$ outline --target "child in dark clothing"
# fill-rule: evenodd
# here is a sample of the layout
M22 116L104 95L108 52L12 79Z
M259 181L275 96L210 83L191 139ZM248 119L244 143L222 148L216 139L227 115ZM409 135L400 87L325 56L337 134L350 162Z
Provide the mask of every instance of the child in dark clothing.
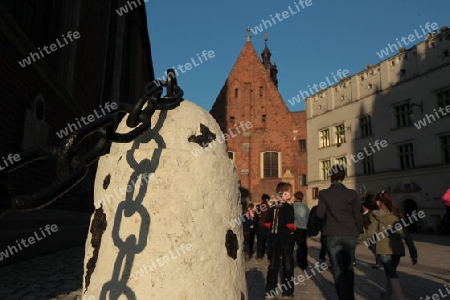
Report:
M277 185L276 193L277 192L279 203L271 208L266 220L265 226L270 229L270 263L268 269L266 286L265 290L266 294L266 298L271 298L273 294L278 295L279 292L277 287L280 261L280 255L282 264L281 281L280 285L285 288L279 288L282 293L283 299L293 297L294 290L294 286L289 283L294 274L294 259L293 255L294 243L294 233L295 229L294 220L294 209L292 205L288 203L292 196L292 186L288 183L282 182Z

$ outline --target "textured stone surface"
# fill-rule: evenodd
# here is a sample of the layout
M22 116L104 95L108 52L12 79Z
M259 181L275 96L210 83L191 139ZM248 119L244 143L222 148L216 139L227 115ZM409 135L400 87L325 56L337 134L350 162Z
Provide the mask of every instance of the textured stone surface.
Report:
M241 293L247 295L242 249L243 240L241 227L234 228L239 247L236 260L230 257L224 244L230 221L240 216L239 196L237 178L232 161L228 158L224 144L216 143L215 147L208 146L208 151L196 157L191 152L198 148L198 144L187 142L191 135L200 135L200 124L204 124L216 135L220 134L219 126L209 114L197 105L184 100L178 108L167 112L155 113L152 119L152 129L130 144L113 144L110 153L100 159L96 179L94 195L97 208L101 199L109 200L101 205L107 221L106 229L102 234L98 257L87 288L84 282L85 295L100 299L106 295L127 295L129 299L221 299L225 293L232 299L241 299ZM94 253L91 243L92 233L87 238L85 266ZM117 131L130 131L123 122ZM130 188L126 195L116 191L126 189L129 184ZM142 178L145 173L149 176L148 182Z
M31 285L40 284L39 292L27 294L37 296L37 300L98 300L91 297L82 298L82 263L84 255L84 247L76 247L11 265L6 267L0 267L0 299L23 299L21 291ZM413 235L419 254L419 263L413 267L407 257L402 259L398 269L401 283L406 299L423 299L436 293L446 284L450 283L450 268L448 258L450 243L449 236ZM377 300L384 287L386 281L383 269L372 269L371 265L374 261L373 255L363 244L359 244L356 250L357 264L355 278L355 294L357 300ZM337 298L331 273L328 270L295 286L294 299L328 299L333 300ZM264 287L268 264L266 259L259 263L254 259L246 263L246 277L248 292L248 300L261 300L264 296ZM309 264L313 265L317 261L320 245L314 237L309 244ZM72 291L62 288L68 283L77 283L77 289ZM234 299L225 292L217 300L227 300ZM295 276L301 275L301 269L295 268ZM68 279L67 275L74 275L75 279ZM216 272L212 271L210 276L215 276ZM55 285L50 287L46 284L51 283ZM137 299L147 300L147 297Z

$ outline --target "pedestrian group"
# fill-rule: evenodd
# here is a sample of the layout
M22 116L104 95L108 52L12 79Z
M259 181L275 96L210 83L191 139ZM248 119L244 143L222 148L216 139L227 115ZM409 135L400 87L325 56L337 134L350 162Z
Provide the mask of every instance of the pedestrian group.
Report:
M303 201L303 194L300 190L293 194L291 183L281 182L276 186L276 201L271 204L269 195L263 194L259 205L255 209L253 204L243 208L244 219L244 252L248 261L254 254L253 244L256 235L256 263L262 262L265 254L269 263L266 279L265 290L266 299L273 299L281 292L282 299L293 299L295 282L294 273L295 266L303 270L309 279L308 272L308 254L307 243L310 237L320 234L319 266L329 267L333 275L335 288L340 300L354 300L354 266L356 265L355 254L357 244L373 237L374 244L366 244L374 256L374 268L383 268L386 278L385 290L380 294L381 299L389 300L393 295L396 300L404 299L397 271L400 258L406 255L404 244L405 241L413 265L417 264L418 254L412 238L407 229L399 226L402 216L388 192L384 190L374 195L366 195L362 204L356 191L348 188L343 183L346 171L343 165L336 165L329 169L331 184L328 188L320 191L318 204L310 209ZM376 240L373 236L395 226L397 230L384 238ZM446 196L447 213L450 213L450 188ZM297 245L296 260L294 258L294 246ZM327 254L331 265L325 263Z

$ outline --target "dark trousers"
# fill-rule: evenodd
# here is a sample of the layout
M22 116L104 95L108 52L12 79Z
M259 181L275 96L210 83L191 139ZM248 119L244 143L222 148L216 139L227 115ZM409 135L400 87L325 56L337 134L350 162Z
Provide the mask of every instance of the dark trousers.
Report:
M265 254L269 252L268 249L268 242L270 231L270 229L261 226L257 228L257 258L262 259L264 255Z
M265 291L270 294L273 291L281 291L283 296L289 296L294 294L294 285L290 281L294 274L294 260L293 256L294 240L293 236L286 237L282 237L278 235L270 235L270 246L271 260L268 269L266 286ZM282 267L280 284L278 284L279 267L280 261L280 255L281 257Z
M250 254L249 243L249 234L248 232L244 232L243 234L244 240L244 253L247 259Z
M321 233L320 241L321 245L320 251L319 254L319 260L325 260L325 259L327 252L326 236L325 236Z
M306 269L307 267L307 255L308 257L307 248L307 230L305 229L296 229L294 233L294 238L297 245L297 253L296 258L297 256L297 262L298 266L302 269Z
M335 285L339 300L354 300L354 271L353 269L354 255L356 247L356 236L327 236L327 246L330 257Z
M254 252L254 244L255 240L256 232L257 231L255 227L251 228L249 235L249 246L250 254L253 254Z

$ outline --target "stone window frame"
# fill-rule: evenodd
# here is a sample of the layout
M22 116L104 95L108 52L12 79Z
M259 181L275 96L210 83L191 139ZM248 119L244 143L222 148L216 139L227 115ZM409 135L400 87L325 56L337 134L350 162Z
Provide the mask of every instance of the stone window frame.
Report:
M346 136L345 138L346 130L345 125L346 124L343 123L339 124L334 127L335 137L335 144L339 144L346 143Z
M372 125L371 120L372 122L371 115L366 115L359 118L359 125L361 133L361 137L363 138L367 137L372 136Z
M329 128L327 128L319 131L319 148L323 148L330 147L331 145L330 136L330 132Z
M394 106L395 120L396 128L400 128L409 127L413 125L411 118L412 110L411 106L408 99L408 101L398 104Z
M341 157L336 157L335 160L335 164L342 165L344 167L345 171L345 176L347 176L347 169L348 171L347 164L347 160L346 156L339 156Z
M282 174L281 165L282 167L282 153L277 151L265 151L260 153L260 162L261 178L281 178ZM275 153L277 154L276 159L276 167L272 166L266 167L266 163L265 165L266 160L265 159L269 153ZM271 174L267 174L266 171L268 169L275 169L268 172ZM274 159L275 158L267 158L273 163Z
M304 152L308 151L306 149L306 139L299 139L298 142L298 151L300 152Z
M412 169L416 168L415 167L414 152L414 144L411 142L407 142L409 143L405 143L397 145L397 153L399 160L399 165L401 170Z
M363 175L368 175L373 174L375 173L374 162L374 153L372 153L369 149L368 151L370 155L365 155L365 156L361 161ZM363 150L359 151L362 152L363 152Z
M320 162L320 166L319 166L321 170L321 179L325 181L329 179L330 178L329 171L330 167L331 169L331 159L327 159L325 160L321 160Z

